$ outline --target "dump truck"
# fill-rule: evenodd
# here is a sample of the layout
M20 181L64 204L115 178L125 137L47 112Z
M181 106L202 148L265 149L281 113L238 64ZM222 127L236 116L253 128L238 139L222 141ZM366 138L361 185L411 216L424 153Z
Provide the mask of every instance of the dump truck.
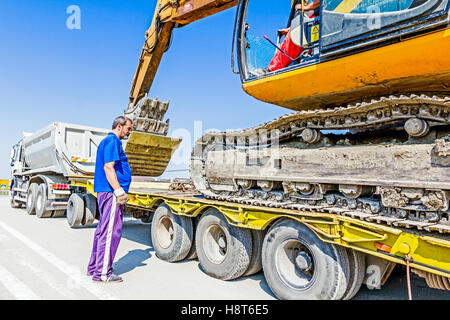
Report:
M95 169L95 163L97 146L104 137L108 134L108 130L58 122L54 122L38 131L31 134L24 133L23 137L12 149L10 159L11 170L10 187L11 206L15 208L25 207L28 214L37 216L41 218L61 216L71 204L73 200L69 201L72 193L69 186L71 176L93 176ZM92 216L81 222L87 225L91 224L96 213L94 209ZM88 203L95 202L95 198L91 199L87 196L79 201Z

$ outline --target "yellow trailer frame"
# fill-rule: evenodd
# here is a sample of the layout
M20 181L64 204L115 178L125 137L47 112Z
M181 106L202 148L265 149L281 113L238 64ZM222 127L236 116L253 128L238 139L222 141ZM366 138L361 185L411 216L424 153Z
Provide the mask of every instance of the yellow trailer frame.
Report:
M139 190L131 189L129 195L131 200L126 204L130 208L153 211L164 202L176 214L194 218L199 216L208 209L213 207L220 211L226 218L229 224L239 227L260 230L267 230L274 222L284 218L292 219L300 222L309 228L323 241L349 248L396 263L409 266L413 268L441 276L450 278L450 236L446 235L383 225L335 214L330 214L246 205L230 202L210 200L192 194L155 189ZM74 180L70 183L76 187L85 188L87 192L94 194L92 180Z

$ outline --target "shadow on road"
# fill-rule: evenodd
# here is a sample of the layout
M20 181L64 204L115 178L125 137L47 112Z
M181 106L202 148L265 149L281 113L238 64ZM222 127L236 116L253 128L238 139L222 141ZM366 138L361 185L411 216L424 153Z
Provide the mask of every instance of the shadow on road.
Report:
M138 249L130 251L113 264L114 272L115 274L120 275L130 272L136 268L146 266L145 261L153 256L149 252L153 249Z
M262 271L261 271L256 274L250 276L242 277L232 280L228 280L227 282L231 284L234 283L246 280L246 279L250 279L254 280L259 281L259 285L261 289L272 297L276 299L278 299L273 293L267 283L265 279L264 275ZM198 267L200 271L206 274L200 263L198 263Z

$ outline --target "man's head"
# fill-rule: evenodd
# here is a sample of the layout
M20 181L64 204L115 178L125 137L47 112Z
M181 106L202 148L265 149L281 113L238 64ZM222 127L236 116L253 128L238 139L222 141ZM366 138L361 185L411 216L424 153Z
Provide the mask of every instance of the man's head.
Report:
M123 116L118 116L114 121L112 127L113 132L117 135L120 140L125 139L127 139L131 133L132 129L132 122L130 119Z

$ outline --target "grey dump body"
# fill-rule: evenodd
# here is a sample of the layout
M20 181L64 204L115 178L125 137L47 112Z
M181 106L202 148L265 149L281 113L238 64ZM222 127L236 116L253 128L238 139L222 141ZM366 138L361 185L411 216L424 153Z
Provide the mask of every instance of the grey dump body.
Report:
M109 130L78 125L55 122L32 134L24 134L24 138L13 148L11 155L11 203L13 207L20 207L25 205L29 214L35 214L41 217L47 217L61 215L70 205L70 198L77 190L68 186L71 180L79 178L88 179L94 175L97 149L103 138L108 134Z
M108 134L108 130L84 126L56 122L23 139L24 158L26 165L26 169L25 173L31 174L46 173L52 173L65 176L82 175L92 175L95 170L95 164L97 148L102 139Z

